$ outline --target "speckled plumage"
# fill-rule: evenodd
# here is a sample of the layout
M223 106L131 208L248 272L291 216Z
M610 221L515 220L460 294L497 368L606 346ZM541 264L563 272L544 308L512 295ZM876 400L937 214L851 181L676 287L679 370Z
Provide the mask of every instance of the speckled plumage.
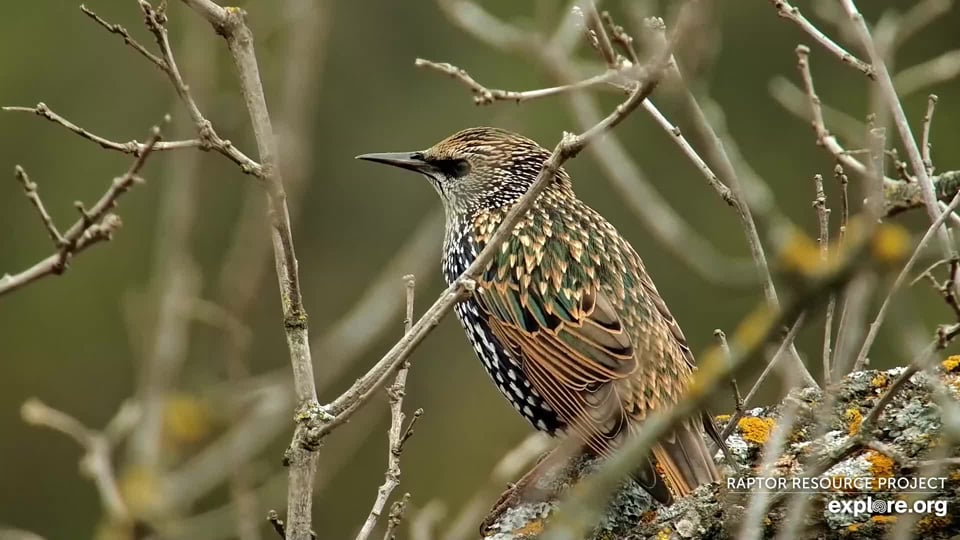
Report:
M501 392L530 423L548 433L572 431L597 453L606 454L617 447L650 411L676 403L695 366L682 333L657 291L634 248L605 219L575 196L569 176L562 169L518 224L479 278L474 294L454 309L475 351ZM454 281L479 254L512 205L536 179L549 152L525 137L499 129L482 127L463 130L425 151L408 154L410 162L395 162L401 154L360 156L416 170L426 176L442 198L446 212L446 230L442 258L443 274L448 283ZM701 483L720 478L703 441L699 422L689 421L656 447L653 462L634 476L663 503L672 500L662 480L676 493L685 494Z

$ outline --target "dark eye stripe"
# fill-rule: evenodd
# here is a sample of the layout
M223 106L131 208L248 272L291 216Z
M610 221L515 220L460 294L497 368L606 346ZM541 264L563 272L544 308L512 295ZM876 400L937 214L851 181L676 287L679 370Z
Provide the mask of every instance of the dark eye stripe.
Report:
M440 160L432 160L431 164L436 167L446 176L452 178L458 178L464 176L470 172L470 165L468 161L464 159L442 159Z

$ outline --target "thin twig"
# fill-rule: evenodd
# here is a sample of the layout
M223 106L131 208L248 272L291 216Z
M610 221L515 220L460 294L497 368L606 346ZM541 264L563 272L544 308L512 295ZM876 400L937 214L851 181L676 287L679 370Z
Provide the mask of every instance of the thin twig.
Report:
M378 490L377 496L368 516L357 536L356 540L365 540L369 538L389 499L392 491L398 486L401 472L400 458L405 442L412 432L413 426L422 414L422 409L417 409L408 426L404 429L405 415L402 408L410 362L405 362L400 365L393 383L387 390L391 414L391 422L388 432L388 444L387 467L384 482ZM407 274L404 278L406 294L406 309L404 321L405 334L410 333L413 323L415 288L415 277Z
M872 79L876 78L873 68L868 64L850 53L822 32L801 14L798 9L785 0L769 0L777 10L777 14L786 19L792 21L811 37L843 62Z
M263 165L253 160L234 146L231 141L221 138L211 123L202 113L179 69L169 39L166 23L166 16L159 13L147 0L138 0L147 29L152 33L161 52L161 57L166 67L165 72L193 121L199 138L203 143L202 148L210 148L234 161L244 173L251 174L260 178L264 177ZM199 0L205 3L216 5L209 0ZM252 48L252 37L249 44ZM225 14L227 12L217 6ZM242 19L238 12L237 17Z
M395 531L402 521L403 517L408 505L410 497L410 493L405 493L401 499L393 503L388 517L387 526L382 540L396 540Z
M867 50L876 74L881 93L892 114L894 123L907 153L912 170L920 186L923 199L930 221L935 222L940 214L938 201L932 181L926 170L921 154L887 68L879 52L863 17L852 0L841 0L841 4L852 22L863 47ZM951 258L955 252L946 229L942 226L937 229L937 238L945 257Z
M614 68L618 67L620 63L620 59L614 48L599 14L594 0L584 0L580 2L580 8L584 15L585 25L585 31L588 42L597 50L604 61L609 67Z
M706 147L704 152L716 169L721 182L728 186L737 204L732 205L737 212L754 264L759 275L763 293L769 305L774 309L779 309L780 303L754 217L747 199L746 191L723 143L688 85L684 81L684 77L672 58L670 65L674 74L684 85L683 100L692 117L694 128L699 134ZM800 379L805 386L818 387L816 380L810 373L800 356L794 344L790 342L785 350L790 356L792 363L791 368L797 370L801 375ZM777 361L775 356L770 362Z
M128 45L150 62L166 73L169 69L168 64L161 58L152 53L134 39L124 27L119 24L113 24L102 18L83 4L81 4L80 8L82 12L111 33L121 36L126 44Z
M817 173L814 177L816 196L813 205L817 214L819 226L818 242L820 250L821 263L826 264L829 257L829 220L830 210L826 205L826 196L823 183L823 177ZM836 296L832 294L827 304L822 349L823 380L824 386L829 387L832 383L831 364L833 315L835 310Z
M736 410L722 430L720 436L721 440L726 440L733 432L736 428L746 409L751 403L762 384L777 365L779 359L787 348L793 343L798 333L804 322L805 317L805 313L800 313L781 342L777 350L743 400L740 407Z
M103 148L129 154L138 155L145 150L146 144L133 140L125 142L116 142L97 135L77 125L50 109L46 104L41 102L34 107L7 106L0 108L0 110L11 112L22 112L33 113L54 123L58 124L80 136L97 144ZM167 151L188 148L204 148L204 142L198 138L189 140L167 141L159 141L153 145L152 151Z
M297 425L287 457L290 465L290 481L288 489L287 538L300 540L309 537L311 521L313 479L316 471L317 455L311 451L311 431L319 410L309 342L306 310L303 304L296 256L292 236L289 211L279 165L277 142L267 108L254 48L253 34L247 26L243 9L224 8L209 0L183 0L195 11L205 18L226 42L237 70L262 165L257 170L265 185L272 219L271 235L282 306L284 324L298 404ZM171 67L170 78L197 125L209 128L208 137L215 142L220 139L199 111L174 64L166 30L152 8L142 0L141 5L148 24Z
M809 64L809 58L810 48L804 45L798 45L795 50L798 60L798 66L806 93L809 101L812 126L816 136L817 144L824 147L835 156L845 169L851 169L860 174L866 174L866 166L850 155L844 149L826 127L820 105L821 101L815 90Z
M842 165L838 164L834 168L834 177L838 182L840 189L840 208L841 212L838 233L838 245L842 247L846 236L849 219L849 206L848 187L849 181L847 176L844 172Z
M936 104L938 100L938 96L931 93L928 97L928 105L923 120L921 145L922 159L928 175L933 175L934 167L932 160L931 153L930 130Z
M517 103L544 98L610 83L628 75L624 72L611 71L569 84L554 87L523 91L517 91L487 88L471 77L467 71L451 64L442 62L435 62L421 58L417 58L414 63L415 67L432 70L456 79L469 88L474 96L474 103L478 105L488 105L498 101L511 101Z
M111 455L112 449L111 441L103 433L94 431L83 425L80 421L64 412L52 408L34 397L24 402L21 408L21 416L26 423L36 426L42 426L62 433L73 439L86 451L81 461L81 470L94 481L106 512L112 520L123 523L129 521L131 516L125 501L120 492L113 468ZM121 406L120 412L129 411Z
M878 334L894 296L902 286L926 246L933 237L937 228L941 226L947 218L960 204L960 193L958 193L947 207L927 230L918 243L912 254L903 267L888 291L874 320L870 325L868 332L854 363L853 372L862 369L871 348Z
M47 232L53 242L56 249L60 249L65 245L66 241L60 233L46 209L37 191L37 184L31 181L25 170L19 164L15 168L15 176L22 185L26 196L36 209Z
M734 402L734 411L742 416L744 407L744 400L742 396L736 378L730 378L730 385ZM727 358L731 358L731 351L725 333L719 329L714 329L714 335L718 342L722 352Z
M114 179L108 189L92 208L88 209L79 201L75 203L82 217L63 233L58 252L46 258L18 274L0 277L0 296L10 292L49 275L59 275L65 271L71 257L98 242L111 240L113 234L121 225L120 218L109 211L116 207L118 199L137 182L142 182L139 173L155 145L160 139L160 129L154 126L144 148L124 175Z
M828 37L800 13L799 9L795 7L785 0L771 0L772 5L777 9L778 15L795 23L805 32L844 63L850 65L873 80L876 76L872 67L849 52Z
M681 130L667 119L651 101L647 100L643 103L644 108L654 119L671 137L685 154L701 172L707 180L709 185L713 188L727 205L736 208L740 204L738 199L731 191L718 177L682 134Z
M771 96L790 113L808 122L811 118L809 102L809 98L803 89L784 76L775 76L770 82L768 86ZM833 127L843 139L855 141L861 139L865 129L864 122L841 110L831 107L824 103L818 103L817 107L821 109L825 123Z

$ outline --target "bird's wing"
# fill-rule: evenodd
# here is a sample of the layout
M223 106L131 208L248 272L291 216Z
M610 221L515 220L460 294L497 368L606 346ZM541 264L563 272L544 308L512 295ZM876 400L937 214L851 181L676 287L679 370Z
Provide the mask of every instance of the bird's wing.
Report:
M509 281L479 281L475 294L479 304L487 313L489 325L500 343L521 361L526 376L536 390L594 453L606 456L622 442L622 437L630 432L630 420L614 382L629 376L636 370L637 363L629 335L611 303L602 291L586 290L579 294L549 296L549 300L535 291L523 290ZM647 459L634 472L633 477L662 503L669 503L673 497L651 460Z
M535 287L523 289L513 279L479 280L475 296L486 313L490 327L501 343L521 361L525 372L534 387L551 407L597 452L605 455L610 449L610 443L626 426L627 418L614 385L606 383L627 377L636 369L637 363L629 335L611 303L601 291L583 289L541 293Z

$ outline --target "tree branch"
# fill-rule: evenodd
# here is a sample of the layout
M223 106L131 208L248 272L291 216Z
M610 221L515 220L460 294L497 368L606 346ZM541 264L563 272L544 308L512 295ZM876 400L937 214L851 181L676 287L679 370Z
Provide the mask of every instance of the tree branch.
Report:
M15 275L6 274L0 280L0 296L24 286L46 276L62 274L67 268L72 256L99 242L111 240L112 235L121 225L121 219L110 211L116 207L118 199L136 183L143 181L138 174L160 138L160 131L158 127L154 127L143 149L125 174L113 180L110 187L92 208L88 209L79 201L74 204L82 216L62 236L62 242L58 242L58 252ZM16 174L25 185L32 185L19 165Z

